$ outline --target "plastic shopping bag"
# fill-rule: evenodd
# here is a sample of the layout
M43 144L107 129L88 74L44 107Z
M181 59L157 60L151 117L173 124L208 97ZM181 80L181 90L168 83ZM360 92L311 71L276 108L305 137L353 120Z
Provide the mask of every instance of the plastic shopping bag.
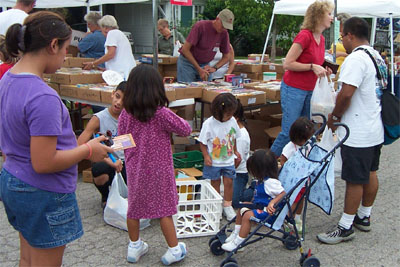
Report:
M339 141L336 134L333 134L332 129L328 129L328 127L326 127L323 133L319 146L327 151L330 151ZM335 177L340 176L341 176L342 165L342 161L340 147L336 149L334 156L334 167Z
M174 46L173 55L175 57L179 56L180 54L179 50L182 46L182 45L179 40L177 40Z
M127 199L128 195L128 189L121 174L122 173L116 173L112 183L107 202L106 206L104 210L104 221L108 224L123 230L127 231L127 217L128 203ZM140 219L140 230L150 226L150 219Z
M323 114L327 118L329 113L331 113L335 105L336 97L333 87L332 83L327 80L329 79L325 76L318 79L315 86L311 99L311 114L318 113ZM322 119L319 117L313 117L313 120L319 123L322 123Z

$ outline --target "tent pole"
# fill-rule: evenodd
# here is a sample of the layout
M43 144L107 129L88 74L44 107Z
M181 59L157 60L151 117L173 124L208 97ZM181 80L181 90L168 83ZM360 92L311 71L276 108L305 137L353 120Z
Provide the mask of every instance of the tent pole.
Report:
M377 22L377 18L375 17L373 18L372 19L372 25L371 30L370 43L372 47L375 43L376 29Z
M265 41L265 45L264 46L262 55L261 62L264 62L264 56L266 51L267 45L269 38L273 22L274 22L274 14L273 12L270 23L268 30L267 36Z
M99 5L99 11L101 16L103 16L103 5L101 5L103 4Z
M157 28L158 10L158 0L154 0L152 1L153 15L153 67L156 69L158 69L158 41Z
M394 48L393 44L394 40L393 31L393 15L394 14L390 13L390 34L391 52L391 91L394 95L394 75L395 77L394 68Z

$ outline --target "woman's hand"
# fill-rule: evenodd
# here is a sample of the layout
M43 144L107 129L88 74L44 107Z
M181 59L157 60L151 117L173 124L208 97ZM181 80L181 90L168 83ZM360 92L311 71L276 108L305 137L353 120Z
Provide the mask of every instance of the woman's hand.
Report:
M93 62L84 62L82 63L83 65L83 69L85 70L89 70L93 69L95 65L94 64Z
M317 76L318 77L322 77L327 75L328 73L328 71L326 69L319 65L313 64L312 66L312 70Z

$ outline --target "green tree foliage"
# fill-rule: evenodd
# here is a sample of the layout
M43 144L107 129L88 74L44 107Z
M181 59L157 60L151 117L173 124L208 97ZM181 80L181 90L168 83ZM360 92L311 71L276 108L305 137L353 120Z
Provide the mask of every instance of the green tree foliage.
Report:
M203 15L205 19L214 19L223 8L228 8L235 14L234 31L229 31L231 42L235 50L236 55L245 56L250 53L262 53L263 48L269 25L271 19L274 2L273 0L207 0ZM275 17L276 19L277 35L277 46L281 47L285 53L290 48L294 35L299 31L299 27L302 21L303 17L289 16L282 16L280 15Z

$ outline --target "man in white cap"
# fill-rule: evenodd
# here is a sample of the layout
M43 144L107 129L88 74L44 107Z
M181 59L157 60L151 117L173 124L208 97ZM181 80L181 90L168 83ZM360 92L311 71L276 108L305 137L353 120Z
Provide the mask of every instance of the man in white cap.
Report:
M223 9L218 15L215 20L203 20L196 23L192 28L187 38L185 43L180 50L180 54L177 65L177 78L179 82L190 82L204 80L208 80L209 74L214 72L227 63L229 59L230 44L228 31L226 29L233 30L234 14L228 9ZM213 60L215 55L218 50L223 54L222 59L213 66L209 66L209 62Z
M9 27L10 26L16 23L24 24L23 23L24 19L27 17L29 12L35 7L36 1L37 0L17 0L15 6L11 9L4 11L0 13L0 34L2 35L6 35L6 33Z

